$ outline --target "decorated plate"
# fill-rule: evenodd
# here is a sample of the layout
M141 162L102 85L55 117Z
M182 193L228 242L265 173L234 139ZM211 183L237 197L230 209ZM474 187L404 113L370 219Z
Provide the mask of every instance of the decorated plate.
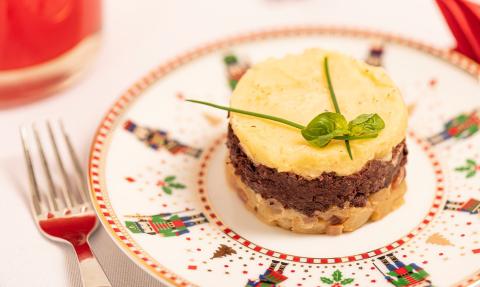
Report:
M100 124L92 145L89 163L89 177L92 199L98 214L107 231L122 250L136 263L168 286L418 286L473 286L480 277L480 153L478 148L480 141L480 67L461 55L388 34L340 28L307 27L272 30L232 37L200 47L157 67L136 83L118 99ZM310 47L338 50L376 65L383 65L401 90L408 105L410 116L407 142L410 150L407 174L408 189L405 204L380 221L370 223L355 231L337 236L299 234L264 224L246 209L225 178L225 170L227 118L225 112L184 102L184 98L193 98L227 105L231 90L250 64L272 57L279 57L289 53L298 53Z

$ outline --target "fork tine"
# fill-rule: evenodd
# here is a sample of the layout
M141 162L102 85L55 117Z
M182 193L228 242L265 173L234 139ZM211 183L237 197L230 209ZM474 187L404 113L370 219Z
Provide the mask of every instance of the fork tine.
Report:
M37 181L35 175L31 158L30 150L27 144L25 131L23 127L19 129L20 131L21 140L24 152L25 159L29 177L30 188L31 194L31 200L34 210L37 215L41 214L41 199Z
M38 132L35 125L32 125L32 127L35 139L40 156L45 175L47 179L47 183L48 187L47 197L50 209L51 210L58 211L58 206L56 200L56 193L51 174L50 170L44 151Z
M46 123L49 136L54 152L57 163L59 167L63 183L63 185L62 194L66 204L66 207L70 209L72 208L72 202L71 193L69 192L70 188L68 177L62 158L61 158L57 143L50 121L47 121Z
M82 201L89 204L90 202L87 197L87 187L85 183L83 172L79 161L72 144L70 140L69 136L66 131L63 124L63 121L59 121L61 131L63 135L65 143L66 143L68 151L72 160L75 172L75 176L77 185Z

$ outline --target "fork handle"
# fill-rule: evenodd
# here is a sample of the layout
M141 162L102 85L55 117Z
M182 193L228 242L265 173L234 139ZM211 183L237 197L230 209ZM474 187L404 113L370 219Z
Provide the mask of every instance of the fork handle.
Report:
M75 245L73 246L76 252L82 279L83 287L110 287L112 286L89 246L88 241L86 241L81 244Z

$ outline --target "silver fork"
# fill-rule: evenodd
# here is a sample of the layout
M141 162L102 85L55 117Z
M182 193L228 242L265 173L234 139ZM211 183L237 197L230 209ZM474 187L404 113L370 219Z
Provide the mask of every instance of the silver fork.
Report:
M64 242L72 246L77 255L83 286L88 287L111 287L110 283L91 250L88 241L89 235L94 231L98 222L88 198L87 189L81 167L70 140L61 122L58 124L61 136L72 164L75 181L71 182L65 163L65 157L61 157L61 152L51 122L46 122L46 128L50 144L53 151L56 164L61 176L57 186L52 175L52 166L48 161L40 135L35 125L20 128L22 142L29 178L31 192L30 196L32 211L39 229L48 239ZM40 168L34 168L31 145L28 134L32 135L37 149L46 185L46 192L42 192L39 184L37 172Z

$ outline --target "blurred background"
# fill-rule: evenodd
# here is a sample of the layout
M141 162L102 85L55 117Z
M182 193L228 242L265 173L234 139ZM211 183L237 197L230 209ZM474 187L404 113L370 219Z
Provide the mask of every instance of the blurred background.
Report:
M73 254L67 246L57 245L42 239L25 208L27 199L17 190L25 188L24 182L17 182L11 178L25 178L18 129L21 124L44 118L62 118L72 132L84 164L93 133L103 114L116 98L136 80L156 66L182 52L222 37L250 31L293 25L326 25L347 26L391 32L444 48L453 47L455 41L434 0L358 0L205 0L201 1L181 0L172 1L150 0L135 1L129 0L0 0L0 128L1 132L0 167L0 215L5 221L0 244L0 286L80 286L79 274ZM115 262L104 266L114 286L161 286L127 259L101 228L92 238L92 245L101 262ZM29 65L54 60L65 51L72 52L62 65L64 74L52 76L52 86L47 82L29 87L26 82L38 80L36 73L18 74L11 72ZM39 11L56 21L72 21L66 28L58 30L45 29L28 14ZM30 26L37 28L31 43L34 51L22 51L13 41ZM15 17L23 26L18 26L14 37L4 31L10 26L9 17ZM70 50L81 42L83 46L80 50ZM17 87L4 87L14 81ZM42 91L42 85L50 89ZM26 258L25 254L36 254Z

